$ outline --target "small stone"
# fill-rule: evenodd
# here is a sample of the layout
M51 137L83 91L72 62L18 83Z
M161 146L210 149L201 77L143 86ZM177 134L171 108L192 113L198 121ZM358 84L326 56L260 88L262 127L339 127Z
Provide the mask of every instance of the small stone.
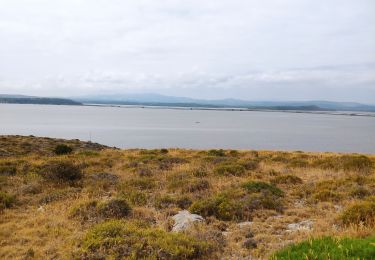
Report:
M242 222L237 224L238 227L243 228L249 226L250 226L254 223L250 221L245 221L247 222Z
M248 238L248 240L247 238L243 244L243 247L249 249L253 249L257 247L257 241L256 243L255 239L251 238Z
M182 210L184 211L179 211L178 214L177 214L172 217L175 222L172 229L173 232L177 232L182 231L188 229L191 225L192 223L196 222L200 222L204 220L205 219L201 216L196 214L192 214L188 211L186 210Z
M313 226L313 221L309 220L305 220L298 223L293 223L288 225L287 227L287 231L291 231L306 230L312 230Z

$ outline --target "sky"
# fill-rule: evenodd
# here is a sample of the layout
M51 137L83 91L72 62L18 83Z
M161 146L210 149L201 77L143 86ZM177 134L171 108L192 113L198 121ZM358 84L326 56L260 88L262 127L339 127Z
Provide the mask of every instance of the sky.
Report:
M250 100L316 100L353 101L375 104L375 0L369 0L204 0L4 0L0 0L0 93L52 96L73 96L138 93L157 93L167 95L212 99L235 98Z

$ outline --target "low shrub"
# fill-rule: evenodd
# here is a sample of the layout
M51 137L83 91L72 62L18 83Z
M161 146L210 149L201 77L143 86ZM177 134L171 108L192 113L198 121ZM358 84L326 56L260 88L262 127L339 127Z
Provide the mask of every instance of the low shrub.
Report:
M237 188L228 189L204 199L197 200L190 206L189 210L194 213L199 214L205 217L213 216L220 220L228 221L229 220L250 220L255 210L264 209L276 210L280 212L283 211L281 197L283 194L281 190L271 185L256 184L256 185L247 183L241 187L243 189Z
M241 185L246 190L251 193L268 192L275 196L279 197L283 196L284 192L275 186L275 185L257 181L249 181Z
M125 182L120 185L121 189L131 188L135 189L144 190L151 190L155 188L156 187L156 183L154 179L146 177L139 177L141 178L137 178L131 179Z
M197 169L192 170L192 174L194 177L201 178L206 177L208 174L207 170L204 168L202 167L198 167L200 168L195 168Z
M100 216L102 216L107 219L110 218L122 218L128 216L131 211L131 208L126 200L122 199L115 198L98 204L98 212Z
M344 225L358 224L373 225L375 224L375 198L371 198L365 201L358 202L344 210L344 211L340 217Z
M117 198L114 198L109 200L100 202L96 200L91 200L87 202L81 203L73 207L70 211L70 216L77 219L81 220L83 222L97 222L104 219L118 219L126 217L130 214L131 208L126 200Z
M62 160L59 160L55 161L51 161L41 166L41 167L39 172L41 176L48 180L56 182L73 182L81 179L83 175L82 174L81 168L77 165L69 161Z
M247 170L254 170L258 169L259 165L259 162L254 160L247 160L239 163Z
M68 154L72 153L73 149L69 146L64 144L58 144L60 145L56 145L54 149L54 153L57 155L61 155Z
M14 165L10 163L3 163L5 164L0 164L0 176L13 176L17 174L17 167Z
M4 210L3 209L12 207L16 201L16 200L15 196L10 194L6 192L0 191L0 210Z
M205 179L195 179L190 181L182 188L183 193L184 192L197 192L206 190L210 188L210 182Z
M339 201L342 197L342 195L334 191L326 189L323 189L316 192L312 195L312 198L317 201L328 201L335 202Z
M215 150L217 149L213 149L211 150L210 150L206 153L210 156L223 157L225 156L225 151L223 149Z
M219 164L215 167L214 171L217 175L228 176L240 176L244 175L246 171L245 167L239 164L232 163L228 163L224 162L224 163Z
M231 194L225 193L222 193L212 196L207 199L200 200L196 201L190 206L189 210L194 213L201 215L205 217L214 216L218 219L226 221L231 220L242 219L244 212L242 209L243 207L238 200L235 199Z
M149 194L143 191L131 189L124 189L119 192L121 198L123 198L131 204L131 205L136 206L142 206L146 205L149 200Z
M168 233L162 230L141 225L136 223L132 223L115 220L111 220L97 225L90 229L83 240L83 258L99 257L104 258L118 259L122 258L139 259L193 259L202 258L210 254L211 248L209 243L205 241L199 241L182 233Z
M292 185L301 184L303 183L302 179L296 176L292 175L281 175L276 177L271 180L271 183L276 184L285 184Z
M341 156L333 156L320 159L313 162L313 166L318 167L324 169L330 169L338 171L338 170L351 171L362 173L370 173L373 169L373 163L371 159L366 156L362 155L345 155Z
M187 209L192 203L192 201L190 197L185 195L178 196L174 196L166 194L167 195L162 195L156 196L155 200L154 201L154 206L158 209L163 209L171 207L178 207L182 209Z
M280 250L271 256L270 259L274 260L291 259L373 259L375 255L375 246L373 246L375 242L375 237L373 237L362 239L348 238L338 239L329 237L310 239L297 244L292 245Z

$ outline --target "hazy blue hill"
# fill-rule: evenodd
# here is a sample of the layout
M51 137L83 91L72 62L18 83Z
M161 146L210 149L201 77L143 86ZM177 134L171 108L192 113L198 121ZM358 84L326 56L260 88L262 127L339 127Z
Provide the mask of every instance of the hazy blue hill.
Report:
M60 98L40 97L32 96L18 95L0 94L0 103L17 104L33 104L64 105L83 105L80 102L71 100L72 99Z
M75 98L73 99L85 103L107 104L122 105L134 105L157 106L195 107L222 108L237 108L260 109L285 110L325 111L358 111L375 112L375 105L367 105L359 103L351 102L314 101L249 101L237 99L226 99L214 100L196 99L184 97L178 97L155 94L149 94L110 95L90 96Z

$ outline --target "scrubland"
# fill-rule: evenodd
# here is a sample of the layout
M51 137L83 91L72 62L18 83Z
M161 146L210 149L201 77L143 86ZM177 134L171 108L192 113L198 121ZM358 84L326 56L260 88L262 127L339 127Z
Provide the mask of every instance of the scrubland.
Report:
M139 149L123 150L86 142L19 136L0 136L0 259L234 259L375 259L375 156L354 154L260 151L209 150L205 151L177 149L143 150ZM172 216L184 209L204 217L204 221L195 224L183 232L170 232L173 225Z

